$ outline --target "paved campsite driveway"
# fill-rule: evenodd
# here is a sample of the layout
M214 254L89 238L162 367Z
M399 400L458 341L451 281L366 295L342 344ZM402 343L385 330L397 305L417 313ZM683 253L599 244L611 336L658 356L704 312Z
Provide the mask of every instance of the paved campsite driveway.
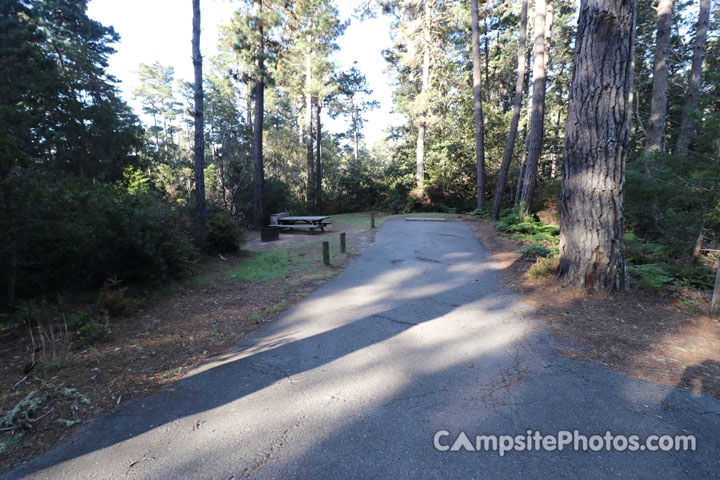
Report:
M7 478L32 477L53 479L116 478L272 478L339 479L368 478L605 478L613 476L636 478L716 478L720 468L720 402L557 357L549 340L528 317L528 310L515 295L499 287L497 269L465 223L386 221L373 244L335 279L237 347L236 351L193 371L172 389L123 408L88 425L70 442L10 473ZM503 457L491 452L438 452L433 446L433 433L444 429L451 433L446 442L464 430L473 441L476 434L523 434L528 428L546 433L577 429L587 434L697 434L698 451L684 453L536 452L510 452Z

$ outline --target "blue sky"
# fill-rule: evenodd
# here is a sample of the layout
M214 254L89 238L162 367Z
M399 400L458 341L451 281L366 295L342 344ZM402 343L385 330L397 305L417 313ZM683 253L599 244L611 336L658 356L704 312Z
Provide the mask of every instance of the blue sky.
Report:
M110 57L109 71L121 81L120 87L124 98L138 111L140 106L132 100L132 92L137 85L138 64L157 62L175 67L176 77L192 81L191 42L192 2L188 0L90 0L88 10L89 16L107 25L112 25L121 36L121 42L116 45L117 53ZM371 146L383 137L383 130L390 124L402 124L402 117L392 114L392 91L391 80L384 72L386 66L381 54L382 49L390 47L389 24L388 19L382 17L361 22L354 20L339 41L340 50L336 55L336 61L343 67L349 67L354 61L358 61L358 67L367 77L369 85L374 91L374 98L380 102L381 108L366 114L365 134L367 143ZM202 35L201 46L206 60L216 52L217 26L228 21L240 2L228 0L201 0L202 16ZM351 15L358 0L338 0L337 4L342 18L348 19ZM334 132L344 131L347 127L343 120L332 121L328 117L325 121L327 129Z

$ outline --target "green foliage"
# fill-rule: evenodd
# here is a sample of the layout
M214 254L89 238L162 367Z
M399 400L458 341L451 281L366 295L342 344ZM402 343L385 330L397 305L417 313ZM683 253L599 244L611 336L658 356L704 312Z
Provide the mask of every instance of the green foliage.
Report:
M237 221L228 212L221 210L212 210L208 213L207 220L207 235L205 248L212 253L232 253L237 252L244 241L244 233Z
M174 208L152 192L129 193L123 189L102 183L93 183L70 177L51 178L26 171L17 171L7 184L14 204L13 220L15 225L15 239L0 245L0 257L4 257L14 246L19 260L17 287L18 297L29 297L44 293L99 287L107 278L117 278L127 282L150 282L183 277L192 271L197 253L191 242L189 221L178 209ZM4 268L0 274L0 286L6 289L9 279ZM7 225L8 219L0 216L0 224Z
M528 257L547 257L551 256L555 254L554 250L548 247L543 245L532 244L523 247L515 252Z
M634 232L628 232L625 237L626 245L626 259L629 263L639 265L670 261L670 256L671 252L668 246L657 243L651 242L639 237Z
M559 228L553 225L549 225L537 220L533 217L522 217L519 213L519 209L511 208L501 212L500 218L494 222L495 227L502 232L507 232L513 238L523 242L543 246L556 253L559 240Z
M73 347L78 348L105 339L111 332L108 314L93 307L86 307L75 311L70 315L69 320L70 326L75 329L76 336L73 342Z
M659 290L666 285L707 290L714 288L715 272L706 266L701 264L693 265L689 263L686 257L678 257L678 252L670 245L653 242L644 239L629 231L626 235L626 259L629 264L629 271L642 285Z
M536 279L540 277L544 277L552 275L556 273L558 266L558 262L557 258L549 258L538 258L534 265L529 269L528 273L531 278Z
M669 271L666 264L656 264L630 265L629 264L628 269L630 273L634 278L638 279L641 284L648 287L659 290L665 285L670 285L675 283L675 279Z
M115 277L106 281L100 291L96 305L100 311L106 312L111 316L125 316L130 314L137 310L138 303L127 295L128 288L121 285L121 281Z

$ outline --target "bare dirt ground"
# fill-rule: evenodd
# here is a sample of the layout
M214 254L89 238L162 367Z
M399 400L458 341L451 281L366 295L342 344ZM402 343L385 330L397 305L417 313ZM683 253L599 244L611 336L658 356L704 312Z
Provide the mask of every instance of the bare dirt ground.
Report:
M6 451L0 451L0 474L24 461L47 451L66 439L81 425L99 415L110 412L119 406L169 388L191 368L228 350L232 345L304 298L339 273L348 261L372 241L373 235L362 218L352 218L350 223L334 225L328 232L311 235L304 233L282 234L280 242L260 243L259 233L250 233L240 255L205 258L196 276L159 294L131 316L111 319L112 332L107 339L80 351L71 351L61 367L47 371L37 367L27 373L26 368L32 350L27 328L19 327L0 332L0 411L8 411L34 391L36 397L48 396L27 418L30 429L0 428L0 441L5 441ZM260 252L283 251L300 260L281 278L258 282L238 281L228 275ZM332 266L322 265L320 243L324 240L331 241ZM341 231L347 234L348 254L339 254L339 235Z
M466 217L465 221L472 225L480 241L490 249L495 260L501 263L505 285L522 294L524 301L536 309L535 315L554 336L560 346L560 353L567 357L589 362L596 362L631 376L683 388L720 399L720 323L709 318L709 295L705 292L678 292L674 295L634 288L629 292L587 295L561 287L554 275L533 279L527 274L534 261L514 252L523 245L515 241L500 236L490 224L481 219Z

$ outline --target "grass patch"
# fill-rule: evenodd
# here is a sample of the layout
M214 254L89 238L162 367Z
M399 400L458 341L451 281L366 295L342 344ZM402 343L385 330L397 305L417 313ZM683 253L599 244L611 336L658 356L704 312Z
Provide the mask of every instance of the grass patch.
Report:
M174 377L180 374L182 370L181 366L180 368L173 368L165 371L160 374L161 379L169 379Z
M291 253L288 249L283 249L270 252L254 252L250 258L231 270L226 274L228 278L235 280L246 282L264 282L277 279L286 276L291 269L300 262L300 257L296 254Z

